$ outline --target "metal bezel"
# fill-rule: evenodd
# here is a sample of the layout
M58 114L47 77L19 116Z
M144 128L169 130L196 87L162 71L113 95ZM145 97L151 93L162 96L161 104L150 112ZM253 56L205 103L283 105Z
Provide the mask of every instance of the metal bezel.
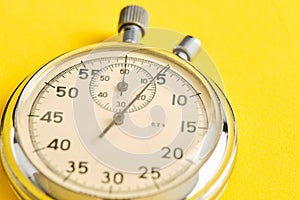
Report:
M18 160L14 151L14 142L15 136L14 115L19 98L27 84L35 75L36 73L25 80L18 88L9 101L2 120L2 136L1 141L2 145L1 148L2 160L1 160L13 188L19 196L25 199L30 199L34 198L39 199L52 199L50 197L37 187L36 187L32 181L28 179L19 167ZM215 92L219 99L220 106L223 113L223 123L227 123L228 130L221 133L226 135L226 139L225 152L221 163L218 170L208 184L193 195L188 199L200 199L208 197L209 198L216 197L223 189L231 172L235 158L236 146L236 132L235 123L231 108L221 90L212 82L211 86ZM76 50L59 57L46 65L44 66L53 66L57 63L77 53L90 50L98 46L98 44ZM189 69L195 73L199 71L190 65ZM108 43L104 45L112 45ZM172 56L171 52L169 56ZM179 59L178 62L182 62ZM43 71L46 68L42 68Z

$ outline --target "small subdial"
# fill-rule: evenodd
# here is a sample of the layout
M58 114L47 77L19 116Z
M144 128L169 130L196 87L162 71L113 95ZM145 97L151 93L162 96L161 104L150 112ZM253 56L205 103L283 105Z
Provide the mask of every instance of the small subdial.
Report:
M122 112L124 108L126 108L132 99L134 99L139 93L142 88L149 84L147 88L134 102L127 110L127 112L134 112L139 110L147 106L151 102L155 95L156 90L156 86L150 73L145 70L145 69L133 64L128 63L118 63L110 65L99 70L99 72L92 77L90 84L90 93L93 99L98 105L106 110L117 113L118 112Z

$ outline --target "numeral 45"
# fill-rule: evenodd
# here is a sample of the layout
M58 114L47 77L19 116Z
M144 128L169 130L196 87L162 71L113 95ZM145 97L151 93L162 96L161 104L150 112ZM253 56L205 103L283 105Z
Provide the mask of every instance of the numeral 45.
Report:
M52 122L57 123L61 123L63 120L63 112L53 111L48 111L39 119L42 121L46 121L48 123Z

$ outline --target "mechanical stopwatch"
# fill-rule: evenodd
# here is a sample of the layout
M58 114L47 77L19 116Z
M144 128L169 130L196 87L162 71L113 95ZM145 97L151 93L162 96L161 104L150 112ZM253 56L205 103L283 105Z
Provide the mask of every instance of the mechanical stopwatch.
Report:
M1 161L13 190L20 199L60 199L117 200L151 200L214 199L219 197L226 185L232 170L236 153L236 131L233 113L220 85L205 72L206 65L204 61L198 66L193 65L192 59L196 57L201 45L199 39L189 36L183 37L181 42L172 49L159 48L143 39L147 29L148 15L144 9L138 6L127 6L120 12L119 29L121 41L108 41L74 50L53 60L25 79L19 86L11 97L2 119L1 134Z

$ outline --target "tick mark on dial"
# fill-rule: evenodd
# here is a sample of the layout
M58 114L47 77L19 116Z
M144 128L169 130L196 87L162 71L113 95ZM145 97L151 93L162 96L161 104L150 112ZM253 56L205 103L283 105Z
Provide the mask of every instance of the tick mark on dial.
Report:
M155 180L153 180L155 186L159 191L160 189L160 188L158 184Z
M198 129L209 129L206 127L198 127Z
M82 64L85 69L86 67L86 66L84 62L82 60L81 63Z
M63 180L63 182L66 182L70 177L72 173L69 173Z
M56 87L51 84L47 82L45 82L46 85L51 87L54 88Z
M197 93L193 95L189 96L190 98L196 96L200 96L201 95L200 91L199 93Z
M26 116L31 117L41 117L39 115L29 114Z
M36 149L32 152L35 153L39 151L43 150L47 147L44 147Z
M194 165L195 164L194 161L191 160L187 158L185 160Z

